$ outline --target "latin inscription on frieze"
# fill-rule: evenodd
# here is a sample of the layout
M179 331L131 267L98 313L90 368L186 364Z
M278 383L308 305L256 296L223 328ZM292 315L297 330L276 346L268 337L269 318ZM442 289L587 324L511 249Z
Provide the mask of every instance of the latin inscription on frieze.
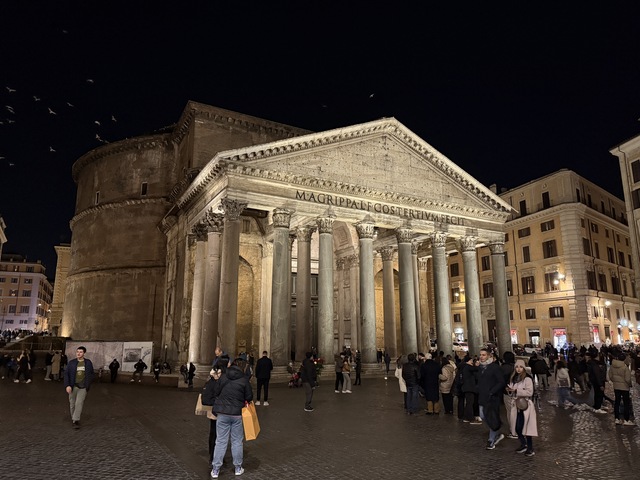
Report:
M377 202L373 202L341 196L321 193L317 193L296 190L296 200L299 200L331 206L347 208L369 212L380 213L390 215L395 215L401 218L429 221L454 225L464 225L464 219L459 217L450 215L389 205Z

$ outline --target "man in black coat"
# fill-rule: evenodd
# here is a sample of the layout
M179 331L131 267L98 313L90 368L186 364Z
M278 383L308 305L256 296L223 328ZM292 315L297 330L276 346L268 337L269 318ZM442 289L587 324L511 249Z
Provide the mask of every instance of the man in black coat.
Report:
M311 405L313 394L313 390L315 389L317 382L317 373L315 364L312 359L312 352L307 352L304 360L303 360L300 372L303 386L305 393L305 405L304 410L311 413L314 409Z
M116 377L117 379L117 374L120 367L120 364L117 359L114 358L112 362L110 363L109 368L111 375L111 383L115 383Z
M255 368L255 374L257 382L257 400L254 405L260 405L261 391L264 387L264 406L269 406L268 397L269 384L271 372L273 369L273 363L268 357L268 351L262 351L263 355L257 362Z
M492 451L495 447L505 436L499 432L501 426L500 413L500 397L504 389L505 385L504 375L498 363L494 361L492 354L487 349L483 348L480 352L479 358L480 362L478 378L478 397L480 416L489 426L490 431L486 449Z
M411 415L417 412L419 408L418 404L418 400L420 380L420 367L416 359L415 353L410 353L408 356L408 362L402 366L402 378L404 379L407 389L407 413Z

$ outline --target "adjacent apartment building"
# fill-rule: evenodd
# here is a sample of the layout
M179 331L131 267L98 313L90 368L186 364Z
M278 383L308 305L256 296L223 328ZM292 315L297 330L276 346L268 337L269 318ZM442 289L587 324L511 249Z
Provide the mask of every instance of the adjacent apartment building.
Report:
M638 327L640 323L640 307L636 294L635 274L632 260L633 244L627 221L628 212L623 201L572 171L564 169L498 194L516 210L505 225L506 233L505 254L512 343L544 345L547 341L558 347L570 342L578 345L609 342L616 344L638 339ZM477 249L482 314L485 338L495 341L495 317L491 257L488 246ZM461 255L450 252L449 263L453 324L453 330L459 340L466 338L463 271Z
M45 267L39 262L29 262L20 255L4 254L0 257L0 330L12 329L22 329L36 331L49 330L49 318L52 300L53 289L45 274Z

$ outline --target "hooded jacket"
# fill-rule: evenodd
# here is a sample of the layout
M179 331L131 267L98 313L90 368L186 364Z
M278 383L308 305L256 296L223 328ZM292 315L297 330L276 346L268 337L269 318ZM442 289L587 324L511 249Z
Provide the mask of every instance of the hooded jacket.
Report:
M632 385L631 382L631 373L629 367L624 363L626 362L616 359L614 359L611 364L609 371L609 377L613 385L614 390L624 390L629 391Z
M212 410L216 415L220 414L234 416L240 416L245 403L252 401L253 397L252 388L243 371L238 367L234 365L227 369L227 370L214 385L214 390L213 395L215 399Z

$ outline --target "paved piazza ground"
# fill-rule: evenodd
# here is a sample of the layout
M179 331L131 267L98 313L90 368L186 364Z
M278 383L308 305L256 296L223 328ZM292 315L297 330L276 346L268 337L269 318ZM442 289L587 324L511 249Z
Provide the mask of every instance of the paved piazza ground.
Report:
M262 431L258 440L245 443L245 479L332 479L467 478L514 479L528 477L576 479L640 479L640 427L615 426L612 414L598 415L585 411L559 409L545 402L554 398L553 392L545 393L539 419L540 436L534 440L536 456L531 458L516 454L517 440L504 439L493 452L484 450L487 427L464 424L452 416L406 416L401 407L402 397L395 378L363 378L363 386L354 387L353 395L334 393L332 380L325 374L321 387L315 393L313 413L303 412L304 394L302 389L290 389L283 385L272 385L269 407L258 407ZM0 382L0 427L3 464L0 478L21 480L81 478L92 479L209 479L207 444L209 421L193 414L198 392L142 384L95 384L88 395L79 431L72 430L66 396L61 383L43 381L40 374L32 384ZM234 478L229 455L219 478ZM640 412L640 403L634 386L635 412Z

